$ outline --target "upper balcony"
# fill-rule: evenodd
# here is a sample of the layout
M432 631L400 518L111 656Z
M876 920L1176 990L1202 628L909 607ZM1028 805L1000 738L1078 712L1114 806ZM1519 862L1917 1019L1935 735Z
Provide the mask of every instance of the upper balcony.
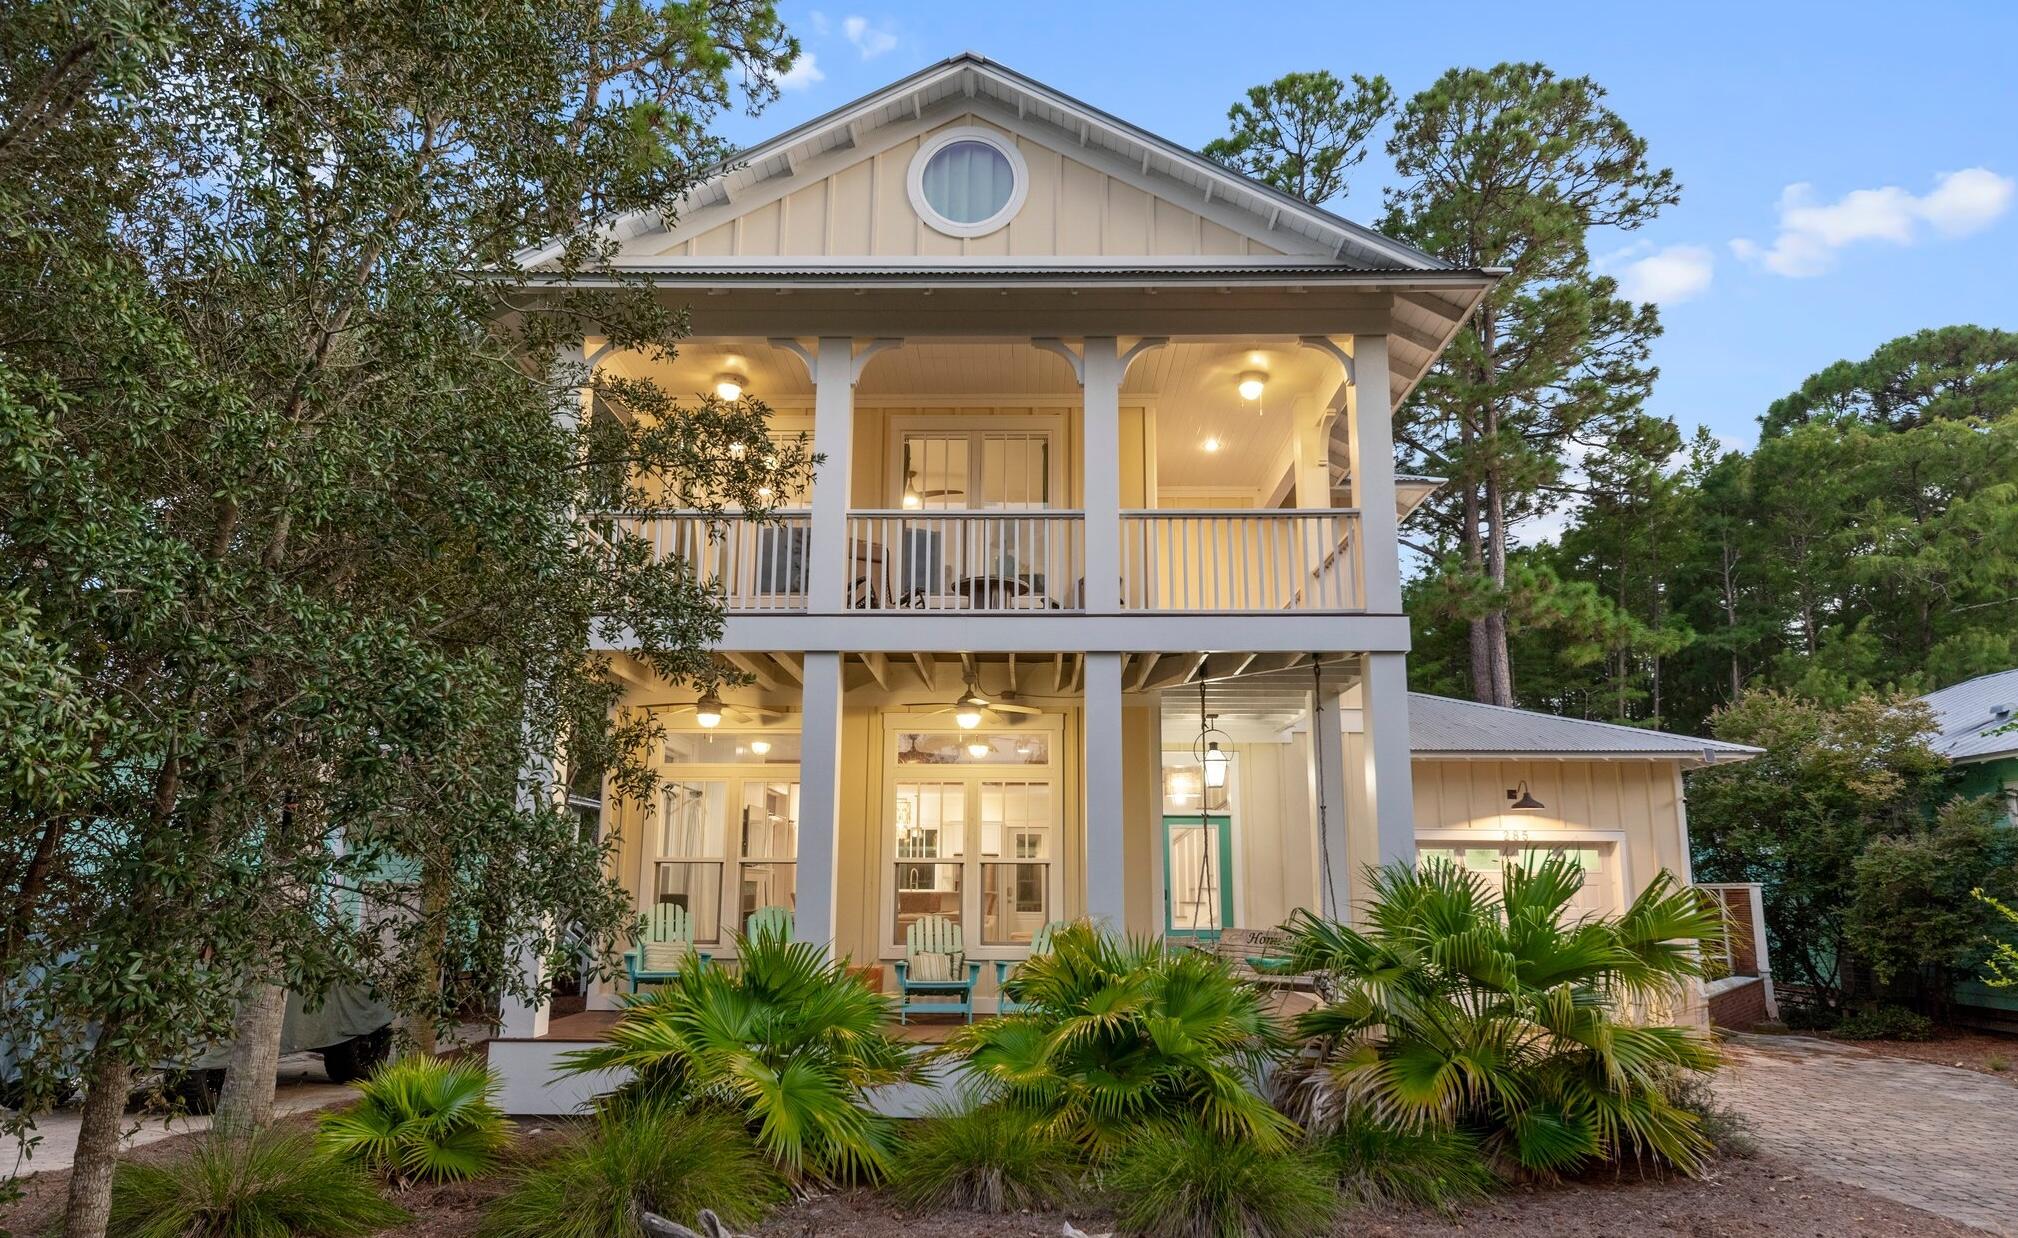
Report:
M814 487L845 486L845 505L821 504L822 493L785 496L787 506L763 524L672 513L611 515L607 527L620 536L647 539L656 555L682 559L721 594L731 615L860 612L893 615L1147 613L1196 614L1355 614L1370 610L1364 528L1339 427L1348 396L1338 357L1288 339L1178 340L1143 349L1121 376L1112 423L1114 478L1089 475L1087 397L1075 358L1033 341L922 342L878 352L859 363L843 441L816 429L814 368L785 345L749 340L690 341L674 362L652 368L630 355L603 361L621 372L651 376L674 393L704 390L721 374L734 375L773 409L775 434L807 434L827 457ZM1119 589L1116 598L1097 597L1102 561ZM823 542L819 525L823 508L840 526ZM819 570L823 544L841 570Z

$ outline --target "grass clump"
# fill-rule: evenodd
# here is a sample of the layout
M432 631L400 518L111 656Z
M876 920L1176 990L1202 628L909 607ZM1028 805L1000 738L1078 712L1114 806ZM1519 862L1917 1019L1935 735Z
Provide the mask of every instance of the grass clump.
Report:
M1325 1231L1340 1204L1329 1167L1298 1144L1278 1148L1249 1139L1229 1140L1195 1122L1173 1127L1146 1127L1128 1139L1108 1163L1099 1184L1125 1232L1162 1238L1297 1238Z
M478 1232L490 1238L648 1238L640 1217L646 1212L689 1223L706 1207L732 1226L752 1225L787 1196L787 1188L736 1115L714 1110L688 1111L661 1100L642 1099L601 1110L590 1128L569 1140L553 1157L515 1173L509 1190L490 1207Z
M380 1196L373 1182L355 1167L322 1154L306 1136L268 1133L237 1141L214 1135L198 1143L190 1156L165 1164L121 1163L114 1174L108 1232L130 1238L355 1238L403 1222L409 1214Z
M1083 1166L1077 1148L1029 1113L999 1102L964 1112L942 1110L917 1123L907 1135L897 1155L892 1187L905 1204L918 1208L951 1207L996 1214L1061 1205L1073 1195Z
M485 1067L467 1062L452 1062L426 1056L404 1058L379 1070L361 1085L358 1104L322 1119L319 1142L333 1157L352 1163L400 1188L416 1182L444 1182L472 1178L490 1171L510 1140L510 1124L495 1102L497 1080Z
M1353 1203L1375 1206L1411 1205L1451 1212L1458 1204L1484 1199L1498 1183L1483 1157L1477 1138L1464 1132L1430 1127L1412 1131L1393 1129L1360 1114L1345 1121L1337 1131L1313 1141L1313 1154L1330 1170L1342 1194Z

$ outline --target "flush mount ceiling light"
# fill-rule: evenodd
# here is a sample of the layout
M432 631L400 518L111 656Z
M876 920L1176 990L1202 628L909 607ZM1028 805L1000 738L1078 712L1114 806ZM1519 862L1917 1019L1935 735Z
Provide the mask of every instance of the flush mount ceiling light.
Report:
M1260 399L1266 387L1268 376L1264 371L1251 370L1240 373L1237 388L1239 394L1243 400L1256 401Z
M741 398L747 386L747 379L743 374L733 371L723 371L714 377L714 391L719 398L726 401L734 401Z
M772 746L768 740L756 739L749 743L749 750L759 756L767 755Z
M993 750L992 744L985 740L977 738L968 742L966 746L967 753L972 757L979 759L988 756Z
M706 729L718 727L722 719L722 703L717 695L711 690L702 694L695 706L695 719L700 726Z
M1207 437L1200 444L1201 450L1210 453L1215 453L1219 451L1222 445L1221 441L1215 437Z
M1522 779L1515 788L1506 789L1507 799L1514 802L1509 805L1512 810L1527 811L1544 809L1545 805L1531 794L1526 781Z

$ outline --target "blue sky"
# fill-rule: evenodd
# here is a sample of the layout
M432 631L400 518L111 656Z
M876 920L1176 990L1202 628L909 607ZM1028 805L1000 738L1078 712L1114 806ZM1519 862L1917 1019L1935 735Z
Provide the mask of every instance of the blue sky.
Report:
M1664 5L1455 3L1420 6L1306 6L1183 3L801 4L788 0L783 13L813 59L778 103L757 118L731 117L724 129L741 142L779 131L957 51L975 50L1175 141L1194 147L1225 131L1224 110L1246 87L1301 68L1386 75L1404 99L1451 66L1537 58L1564 74L1590 74L1684 187L1682 203L1636 233L1593 237L1593 247L1628 284L1662 302L1665 330L1653 410L1748 445L1765 406L1818 368L1919 328L1969 322L2018 330L2018 3ZM1389 170L1378 151L1334 209L1359 220L1375 218Z

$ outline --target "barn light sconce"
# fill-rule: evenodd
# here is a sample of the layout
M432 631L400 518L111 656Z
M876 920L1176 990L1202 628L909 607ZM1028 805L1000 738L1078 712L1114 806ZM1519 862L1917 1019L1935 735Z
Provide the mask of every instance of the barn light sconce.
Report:
M1527 811L1544 809L1545 805L1531 794L1526 781L1522 779L1515 788L1507 789L1506 794L1511 803L1510 808L1517 811Z

